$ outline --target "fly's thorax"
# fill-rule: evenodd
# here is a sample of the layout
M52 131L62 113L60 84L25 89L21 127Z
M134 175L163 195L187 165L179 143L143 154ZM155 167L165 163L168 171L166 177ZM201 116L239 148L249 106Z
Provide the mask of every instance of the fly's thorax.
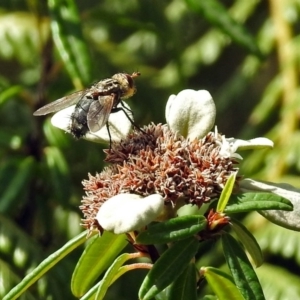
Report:
M96 100L97 100L99 96L105 96L113 94L120 95L121 93L120 83L115 79L111 78L109 78L100 81L92 86L90 89L90 90L86 95L86 97Z

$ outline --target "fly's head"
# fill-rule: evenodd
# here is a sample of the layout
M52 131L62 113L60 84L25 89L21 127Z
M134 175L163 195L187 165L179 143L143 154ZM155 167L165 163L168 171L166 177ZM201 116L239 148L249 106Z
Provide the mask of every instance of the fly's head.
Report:
M121 99L125 99L130 97L134 95L136 91L136 88L134 82L134 78L139 76L142 75L138 72L135 72L130 75L131 74L122 73L118 73L112 76L112 78L118 81L120 85L121 93Z

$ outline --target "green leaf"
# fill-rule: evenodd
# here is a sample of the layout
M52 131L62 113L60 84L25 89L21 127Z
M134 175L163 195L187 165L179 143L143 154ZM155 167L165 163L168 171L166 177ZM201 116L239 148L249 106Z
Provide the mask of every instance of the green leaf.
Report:
M89 243L77 264L72 277L71 284L71 288L73 293L75 297L80 297L86 293L88 289L92 286L97 278L108 268L115 258L119 253L127 244L125 235L115 235L111 233L105 231L101 237L96 236L91 243Z
M0 167L0 186L2 187L0 191L0 200L1 198L0 204L0 208L2 203L1 203L3 195L5 192L5 188L3 187L8 187L16 173L17 173L18 168L21 163L23 158L19 158L9 157L11 158L1 162ZM0 139L2 135L0 130Z
M270 193L242 193L236 194L231 196L228 204L225 209L225 213L237 213L250 211L257 210L283 210L292 211L293 207L290 201L283 197Z
M38 280L50 269L71 252L86 241L86 236L87 232L85 231L68 242L61 248L49 256L42 262L32 271L15 287L2 299L5 300L11 300L18 299L20 295L21 295L33 284Z
M221 270L211 267L205 267L201 268L201 270L202 275L203 274L211 288L217 296L219 300L244 300L244 299L240 292L234 283L231 277L226 273L221 271Z
M204 216L196 215L190 216L184 216L171 219L165 222L159 223L152 225L145 231L141 233L137 236L136 242L142 244L158 244L181 240L194 235L205 228L207 224L207 220Z
M228 13L227 9L222 5L220 1L214 0L207 0L203 1L193 0L186 0L186 2L191 9L200 14L221 31L230 36L235 42L239 44L258 57L262 57L262 53L258 47L256 41L252 35L248 31L245 27L235 21Z
M31 233L25 228L19 227L16 222L1 214L0 215L0 251L2 259L0 257L0 278L5 278L0 293L0 299L2 299L11 289L19 284L25 275L33 270L45 257L44 247L39 244L33 237ZM42 276L39 281L36 287L34 288L24 290L24 296L17 297L20 299L44 299L45 294L42 290L38 290L41 285L48 284L53 288L55 287L59 289L69 284L70 278L68 270L65 270L67 264L65 259L53 269L50 271L53 278L50 281L48 276ZM27 294L31 293L35 294L35 297L30 298ZM64 295L66 291L63 291L62 295ZM55 295L53 299L58 299Z
M8 132L7 129L3 128L1 128L0 131L0 145L2 149L2 150L7 149L12 150L10 149L16 150L20 149L23 144L23 141L21 136L17 134L12 134L12 132Z
M81 22L74 0L48 0L48 5L51 16L51 26L53 38L58 51L72 80L76 88L82 88L84 83L90 82L91 72L91 62L89 58L89 53L83 38L81 27Z
M258 192L263 191L267 191L277 196L283 197L291 202L293 206L293 211L273 210L262 210L258 211L259 213L272 222L280 226L293 230L300 231L300 224L299 220L300 216L300 190L294 187L289 184L283 183L261 182L246 178L240 182L240 188L244 191L254 191Z
M187 267L180 275L171 285L169 291L169 297L167 298L174 300L187 300L185 299L193 300L197 300L197 286L196 277L197 277L195 264L191 263L187 266Z
M127 260L131 259L130 255L126 253L125 253L121 255L112 263L112 264L105 274L99 285L96 296L95 300L102 300L104 297L110 285L114 282L118 272L120 268Z
M10 180L8 186L2 187L3 191L1 196L0 207L0 212L4 213L15 207L15 205L19 199L18 198L19 194L24 194L30 187L29 183L31 179L34 174L35 166L35 161L31 155L22 160L17 170L13 176Z
M155 295L161 291L173 282L180 275L190 262L197 252L198 248L198 241L193 237L179 241L175 243L172 247L165 251L162 255L156 262L153 267L147 275L139 291L139 299L144 300L152 299Z
M271 255L284 257L286 259L295 261L297 265L300 265L300 245L299 232L291 230L286 230L285 228L278 226L274 226L274 224L267 221L263 220L256 229L255 236L258 242L264 246L263 251L271 254ZM247 222L250 226L253 224L252 222L251 215ZM263 230L260 229L263 228Z
M122 266L127 259L132 259L132 255L130 254L126 254L126 253L121 255L114 261L110 267L106 272L102 280L92 287L84 296L80 298L81 300L96 299L103 299L110 285L114 282L121 276L125 273L131 270L134 270L134 268L130 268L130 265Z
M230 224L233 229L240 240L248 252L250 256L251 256L256 267L258 267L262 265L264 260L263 259L263 255L260 247L258 243L254 237L244 225L237 220L231 218Z
M221 194L220 198L218 202L216 211L222 214L229 200L232 193L233 188L235 183L237 173L232 173L227 180L224 188Z
M18 95L23 89L22 87L18 85L14 85L9 87L4 90L1 90L0 97L0 107L13 97L16 95Z
M222 242L224 254L226 260L233 277L235 283L243 296L247 300L261 300L265 299L262 289L256 274L254 270L245 253L240 245L231 235L227 234L222 234Z
M0 251L1 255L9 262L13 262L13 271L17 273L19 269L25 269L26 267L36 265L42 258L42 249L36 241L25 231L18 227L16 223L8 218L10 216L5 216L0 213L0 238L1 236ZM22 255L18 255L18 253L22 253Z
M52 146L58 147L60 149L65 149L69 147L70 147L70 143L71 139L66 138L67 136L63 130L57 128L52 125L50 119L46 119L44 123L43 124L43 131L45 136L48 143Z
M0 57L6 59L16 59L23 64L27 66L34 63L38 66L39 52L41 47L41 41L46 41L49 35L47 18L39 18L31 12L26 12L25 9L16 9L11 12L9 11L3 11L3 5L1 5L0 18L0 29L1 27L0 43L2 46L0 49Z
M48 147L43 151L45 151L46 165L47 163L48 170L47 174L50 175L50 180L51 184L51 188L55 193L54 195L57 201L61 203L67 204L69 200L71 191L70 190L70 186L71 186L70 182L69 167L62 153L59 148L55 147Z
M218 300L220 299L216 296L214 295L206 295L200 300Z
M271 265L266 263L260 268L257 271L265 293L266 299L278 299L278 300L300 299L299 279L299 275L294 273L290 271L290 269L285 266L280 267L275 265Z

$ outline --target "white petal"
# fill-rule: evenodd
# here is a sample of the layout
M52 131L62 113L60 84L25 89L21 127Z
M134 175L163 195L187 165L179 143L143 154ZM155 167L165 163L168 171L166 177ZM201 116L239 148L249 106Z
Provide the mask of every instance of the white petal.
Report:
M106 201L100 208L97 214L96 218L98 222L105 230L114 232L115 234L119 234L139 229L156 219L164 209L164 200L160 195L156 194L144 198L134 194L119 194Z
M292 203L294 207L293 211L271 210L262 210L258 212L272 222L283 227L297 231L300 231L300 190L288 184L282 183L266 183L257 181L250 179L245 179L240 182L240 188L244 191L261 191L274 193L287 199Z
M232 157L240 159L242 159L242 156L235 152L239 150L257 149L268 148L272 148L274 143L270 140L266 138L257 138L249 140L245 140L230 138L225 138L225 136L222 136L221 148L219 154L223 157L227 158Z
M75 105L73 105L71 106L59 111L52 116L51 121L52 125L67 132L69 132L70 118L72 114L74 111Z
M251 139L249 140L243 140L239 139L229 138L227 140L235 149L235 151L238 150L259 149L266 148L273 148L274 144L271 140L270 140L266 138L260 137L258 138Z
M108 122L112 141L117 142L126 137L129 133L131 129L132 125L122 110L110 114ZM52 125L65 131L70 133L69 127L70 123L70 118L75 109L75 105L69 107L55 113L51 119ZM90 141L94 142L103 143L109 143L110 141L108 133L106 126L103 126L99 131L95 132L88 132L83 138ZM131 111L126 110L126 112L133 121L133 117ZM126 103L123 103L126 108L130 109ZM117 107L122 107L120 103Z
M216 113L216 108L212 97L208 91L204 90L194 91L196 90L182 90L177 96L171 95L168 100L166 107L166 121L172 131L177 131L186 138L192 139L204 137L214 125Z

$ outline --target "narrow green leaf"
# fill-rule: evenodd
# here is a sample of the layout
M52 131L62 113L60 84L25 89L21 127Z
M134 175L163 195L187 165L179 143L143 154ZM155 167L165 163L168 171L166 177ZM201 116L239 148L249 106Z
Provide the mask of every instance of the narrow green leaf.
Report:
M20 295L21 295L33 284L38 280L50 269L55 265L67 255L86 241L86 236L87 232L85 231L72 239L61 248L49 256L32 271L15 287L2 299L5 300L11 300L18 299Z
M198 248L198 241L193 236L175 243L173 246L163 253L161 257L157 260L153 267L148 274L143 282L139 292L139 299L144 300L152 299L155 295L161 291L173 282L184 270L190 262L197 252Z
M71 147L70 144L71 139L66 138L66 135L64 131L55 127L51 124L50 118L49 118L45 120L43 124L43 132L49 145L63 149L69 148Z
M247 300L261 300L265 299L262 289L256 274L244 251L240 245L231 235L227 234L222 234L222 242L224 254L226 260L233 277L235 283L243 296Z
M218 300L220 299L216 296L214 295L206 295L200 300Z
M255 265L257 267L261 266L263 263L263 255L260 247L258 243L254 237L244 225L237 220L231 218L230 224L233 229L237 235L239 239L247 250L249 254L252 258Z
M51 187L54 193L56 200L61 203L67 204L69 201L71 191L70 188L71 184L70 182L69 167L62 153L59 148L55 147L48 147L44 149L45 153L46 162L48 169L47 173L50 178L51 183Z
M221 31L225 33L231 37L235 42L239 44L258 57L262 57L262 53L258 47L255 39L246 28L242 25L236 22L228 13L227 9L223 6L221 2L216 0L207 0L203 1L193 0L186 0L186 2L190 8L200 14Z
M1 106L6 103L6 101L10 100L13 96L18 95L23 89L23 87L16 85L15 86L11 86L5 89L6 90L1 90L0 97L0 106Z
M93 286L84 296L79 299L81 300L98 299L102 299L100 297L104 297L108 287L114 282L121 276L127 272L135 269L129 268L128 265L127 265L120 267L123 264L117 258L113 264L107 271L103 279ZM95 298L96 294L99 289L99 287L101 287L101 291L99 292L102 294L97 295L97 298ZM124 263L127 259L131 259L130 255L127 254L126 259L122 262ZM108 281L108 277L109 275L109 278L111 274L111 278ZM110 269L113 268L113 270ZM118 266L119 268L116 267Z
M232 193L236 178L236 174L238 173L232 173L229 177L222 192L218 202L216 211L220 213L223 213L224 209L225 209L228 202Z
M19 61L23 68L27 68L35 63L38 66L41 42L47 40L48 36L48 28L46 18L37 18L36 14L31 11L24 9L9 9L8 7L4 8L4 2L1 2L0 21L1 34L0 38L0 42L2 46L0 50L0 57L2 58L2 62L8 60L12 60ZM27 78L25 82L33 84L32 79ZM11 77L12 76L2 74L1 76Z
M204 216L196 215L189 216L184 216L170 219L170 220L150 226L147 230L141 233L137 237L136 242L142 244L156 244L167 243L173 241L177 241L194 235L205 228L207 224L207 220Z
M84 296L80 297L80 300L95 300L95 296L97 292L99 285L100 287L101 281L100 281L96 284L85 293Z
M8 187L17 172L19 166L23 160L24 159L20 158L10 157L10 159L3 160L0 165L0 186L2 187L0 190L0 200L1 198L0 204L0 208L2 204L2 202L1 202L6 190L5 187ZM0 133L0 137L1 139L1 135Z
M130 254L125 253L121 255L112 263L112 264L105 274L98 288L95 300L102 300L104 297L110 285L114 282L114 278L117 277L117 274L120 268L125 262L131 258Z
M0 129L0 144L1 148L15 151L19 150L23 147L24 143L24 135L23 137L20 133L14 132L9 132L5 127ZM17 158L20 159L20 157Z
M19 200L18 195L25 193L30 187L28 183L34 174L35 165L35 161L31 155L22 160L17 170L14 175L14 177L10 179L8 186L2 188L4 191L1 196L0 207L0 212L4 213L9 211L11 208L15 207L16 202Z
M225 273L218 269L211 267L205 267L200 269L206 279L209 285L214 292L217 296L219 300L244 300L244 299L240 292L234 283L231 277L226 273Z
M169 292L169 297L167 298L174 300L187 300L185 299L193 300L197 300L197 282L196 277L197 277L195 265L191 262L187 267L173 283L171 284Z
M168 297L168 288L164 290L159 293L155 296L155 300L166 300L170 299Z
M76 6L73 0L69 0L65 1L61 0L48 0L48 5L51 16L51 26L53 38L58 51L73 82L76 88L82 88L84 83L90 82L91 68L91 62L89 58L88 51L83 39L81 27L81 23Z
M64 8L63 15L65 16L66 24L68 28L68 41L71 46L71 50L73 54L73 56L76 60L76 64L79 71L81 77L84 83L90 83L91 79L91 75L92 63L90 58L91 56L82 32L82 23L77 6L78 6L76 0L66 0L68 1L62 0L64 1L60 1L60 5L67 3L68 17L65 13L66 11Z
M293 210L293 206L289 200L283 197L270 193L261 193L243 193L232 195L225 209L225 213L237 213L250 211L257 210L284 210L291 211Z
M88 289L92 286L97 278L108 268L115 258L119 253L127 244L125 235L115 235L109 232L105 232L101 237L96 236L91 243L89 243L77 264L72 277L71 284L71 288L73 293L76 297L80 297L86 293Z

